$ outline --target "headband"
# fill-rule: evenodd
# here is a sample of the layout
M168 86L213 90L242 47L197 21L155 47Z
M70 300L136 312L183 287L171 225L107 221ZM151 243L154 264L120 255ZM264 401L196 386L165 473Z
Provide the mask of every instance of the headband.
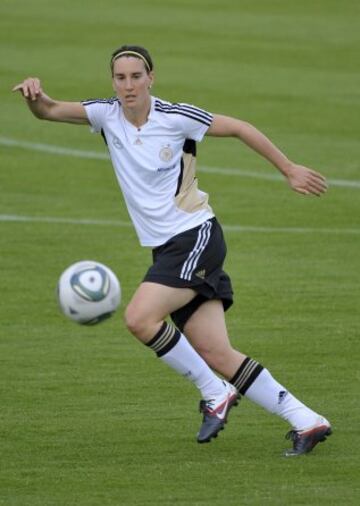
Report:
M122 56L127 56L125 55L134 56L140 58L144 63L149 72L151 71L150 65L149 64L147 60L141 53L135 51L127 50L123 50L125 51L121 51L113 56L112 61L113 64L115 60Z

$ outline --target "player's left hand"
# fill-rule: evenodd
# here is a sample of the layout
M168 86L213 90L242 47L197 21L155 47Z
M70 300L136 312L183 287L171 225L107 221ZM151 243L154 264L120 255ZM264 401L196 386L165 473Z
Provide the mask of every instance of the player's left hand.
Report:
M315 171L304 166L292 163L289 168L286 175L289 184L292 189L297 192L302 194L320 196L327 191L327 186L326 179L319 173Z

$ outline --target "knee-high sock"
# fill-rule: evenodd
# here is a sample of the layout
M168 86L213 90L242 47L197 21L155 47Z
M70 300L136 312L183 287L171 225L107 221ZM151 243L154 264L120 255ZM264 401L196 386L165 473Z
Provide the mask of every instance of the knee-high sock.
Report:
M238 388L238 392L261 406L268 411L278 415L289 422L295 430L303 430L315 424L319 415L306 406L295 397L283 386L274 379L268 370L263 368L258 362L247 357L238 370L230 382Z
M160 330L148 344L146 345L153 349L159 358L179 373L194 383L201 392L203 399L208 400L222 394L225 388L223 381L214 373L198 353L194 349L183 334L177 329L170 324L164 322Z

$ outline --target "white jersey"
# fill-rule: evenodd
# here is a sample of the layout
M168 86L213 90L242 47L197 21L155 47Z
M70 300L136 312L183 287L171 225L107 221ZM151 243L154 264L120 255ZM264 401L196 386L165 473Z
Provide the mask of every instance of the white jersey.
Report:
M120 101L116 98L105 100L90 100L82 102L93 130L102 134L107 144L117 179L122 190L129 214L133 222L141 245L153 247L161 245L175 235L199 225L214 215L208 204L208 195L198 189L195 174L196 141L201 141L212 121L212 115L199 108L186 104L173 104L151 96L151 108L148 120L141 128L137 128L125 118Z

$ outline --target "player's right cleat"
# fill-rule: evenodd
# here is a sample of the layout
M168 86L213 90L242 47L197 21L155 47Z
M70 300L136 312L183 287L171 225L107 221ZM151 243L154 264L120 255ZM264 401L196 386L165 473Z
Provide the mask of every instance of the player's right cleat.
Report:
M326 440L327 436L331 436L332 430L330 424L325 418L319 417L318 423L311 427L305 430L300 431L294 430L289 431L286 435L286 439L291 439L293 442L293 448L285 451L285 456L296 456L304 454L310 452L318 443Z
M227 417L230 409L238 404L239 395L237 390L234 386L227 382L223 381L226 388L224 394L213 399L200 401L200 410L203 414L203 421L199 432L197 438L198 443L208 443L212 438L216 438L220 430L223 430L224 426L227 421Z

